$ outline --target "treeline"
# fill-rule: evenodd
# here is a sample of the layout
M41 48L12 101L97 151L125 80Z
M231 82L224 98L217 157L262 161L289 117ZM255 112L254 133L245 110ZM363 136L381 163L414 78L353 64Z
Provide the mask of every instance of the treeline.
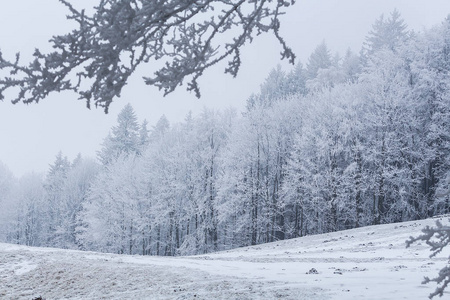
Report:
M151 255L181 255L202 253L369 225L413 220L450 212L450 201L448 193L450 174L450 18L423 34L410 32L395 10L386 20L382 16L375 23L360 54L348 51L344 57L332 56L325 43L320 44L311 55L305 67L298 63L293 71L286 73L279 68L273 70L261 87L261 91L248 99L246 111L241 115L232 110L219 112L207 110L195 117L189 114L183 122L171 126L164 116L148 131L146 122L139 124L130 104L124 108L98 154L99 163L79 157L71 163L59 153L46 178L30 175L16 181L5 167L0 167L1 238L5 241L36 246L51 246L119 253Z

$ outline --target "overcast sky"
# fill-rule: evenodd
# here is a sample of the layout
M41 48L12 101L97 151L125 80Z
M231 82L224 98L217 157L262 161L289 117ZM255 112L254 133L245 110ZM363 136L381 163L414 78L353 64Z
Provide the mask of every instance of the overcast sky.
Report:
M190 110L196 115L205 107L223 109L231 106L242 110L249 95L258 91L259 87L272 68L279 64L287 71L290 67L280 60L280 48L273 36L267 35L257 38L242 50L243 60L239 75L234 79L223 73L224 65L214 67L206 73L200 81L202 98L198 99L181 87L174 93L164 98L156 88L145 85L141 79L142 75L152 75L154 70L149 66L142 67L125 88L121 98L112 103L109 114L105 115L101 109L86 110L84 102L76 100L78 95L70 93L54 94L37 104L27 105L19 104L13 105L8 101L0 102L0 159L17 177L31 171L46 172L58 152L62 151L71 161L79 152L84 156L94 157L103 139L115 124L117 115L126 103L131 103L136 110L139 120L147 119L152 126L164 113L171 123L181 121ZM397 7L410 29L420 31L442 22L450 12L450 0L297 0L296 4L290 8L282 20L282 34L301 62L305 65L309 55L319 43L324 40L332 51L344 54L348 47L358 53L366 35L374 21L383 13L387 15ZM65 18L67 11L57 0L22 0L20 1L3 1L0 13L0 47L5 57L12 58L16 51L21 51L23 58L29 58L35 47L49 51L48 40L52 35L61 34L72 28L73 24ZM77 7L92 6L93 0L73 0Z

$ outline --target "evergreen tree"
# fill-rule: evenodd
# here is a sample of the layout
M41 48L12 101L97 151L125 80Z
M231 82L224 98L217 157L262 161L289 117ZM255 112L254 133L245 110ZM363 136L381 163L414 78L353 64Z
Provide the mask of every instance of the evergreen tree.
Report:
M169 130L170 126L170 124L166 116L164 115L162 115L158 121L155 126L153 126L150 136L150 139L154 141L162 138L167 131Z
M375 22L372 26L372 29L369 33L364 44L363 51L363 55L366 59L375 53L375 52L385 48L391 51L395 51L399 46L404 44L410 34L406 29L407 27L399 12L395 9L387 20L385 20L384 15L381 15Z
M300 95L305 95L306 93L306 71L303 66L301 62L297 63L293 70L287 74L285 86L286 94L291 96L295 95L299 96Z
M275 101L283 97L287 93L286 86L286 74L282 70L280 65L270 71L268 76L263 83L260 88L260 93L259 97L261 102L260 105L265 105L269 106Z
M306 73L309 80L316 78L320 69L326 69L332 66L331 54L324 40L322 43L318 45L310 56L307 63L306 68Z
M148 124L147 119L146 121L145 118L140 127L139 136L140 143L139 141L140 150L139 153L143 153L148 145L150 140L149 137L149 131L147 127Z
M140 145L140 131L137 118L131 104L127 104L118 115L117 120L117 125L112 128L112 132L105 138L102 144L102 148L98 155L103 165L106 165L113 162L118 159L119 156L126 156L140 153L141 146Z
M352 83L356 83L357 80L359 75L362 71L361 62L360 57L356 54L352 52L350 48L346 50L346 52L345 56L344 56L341 68L342 68L342 72L344 75L345 81Z
M71 165L66 156L63 156L61 150L57 155L54 163L50 165L50 169L46 177L44 185L46 192L46 205L45 209L46 213L44 229L45 235L45 240L44 244L51 245L63 248L66 248L64 232L62 228L63 224L63 219L65 215L65 209L64 188L68 173L70 169Z

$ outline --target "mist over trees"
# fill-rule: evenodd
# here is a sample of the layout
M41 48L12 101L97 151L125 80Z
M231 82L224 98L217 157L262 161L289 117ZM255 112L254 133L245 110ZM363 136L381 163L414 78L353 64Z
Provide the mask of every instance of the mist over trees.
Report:
M268 76L259 92L248 99L246 110L242 115L233 110L215 111L206 109L198 116L188 114L183 122L171 124L164 115L153 127L137 118L130 104L125 107L98 152L98 162L78 156L72 163L59 153L46 176L32 174L16 180L4 165L0 165L0 198L1 212L0 237L2 241L37 246L51 246L118 253L152 255L179 255L203 253L370 225L420 219L450 212L450 198L447 192L450 175L450 24L450 17L441 24L422 33L409 32L397 11L388 17L376 20L360 55L349 50L342 58L332 55L325 42L319 45L304 66L299 62L290 73L276 67Z

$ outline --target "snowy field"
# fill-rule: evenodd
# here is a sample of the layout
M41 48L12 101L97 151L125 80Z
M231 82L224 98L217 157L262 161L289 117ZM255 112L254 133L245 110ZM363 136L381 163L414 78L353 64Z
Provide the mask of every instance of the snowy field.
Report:
M435 288L433 284L421 285L424 275L434 277L441 268L448 264L449 249L437 257L430 260L428 247L423 244L416 244L406 250L405 241L410 235L417 236L425 225L434 225L435 219L368 227L296 239L200 256L172 258L117 255L46 248L34 248L0 243L0 299L31 299L41 296L45 299L237 299L407 299L425 299ZM448 290L443 298L450 298ZM443 224L449 221L444 217Z

